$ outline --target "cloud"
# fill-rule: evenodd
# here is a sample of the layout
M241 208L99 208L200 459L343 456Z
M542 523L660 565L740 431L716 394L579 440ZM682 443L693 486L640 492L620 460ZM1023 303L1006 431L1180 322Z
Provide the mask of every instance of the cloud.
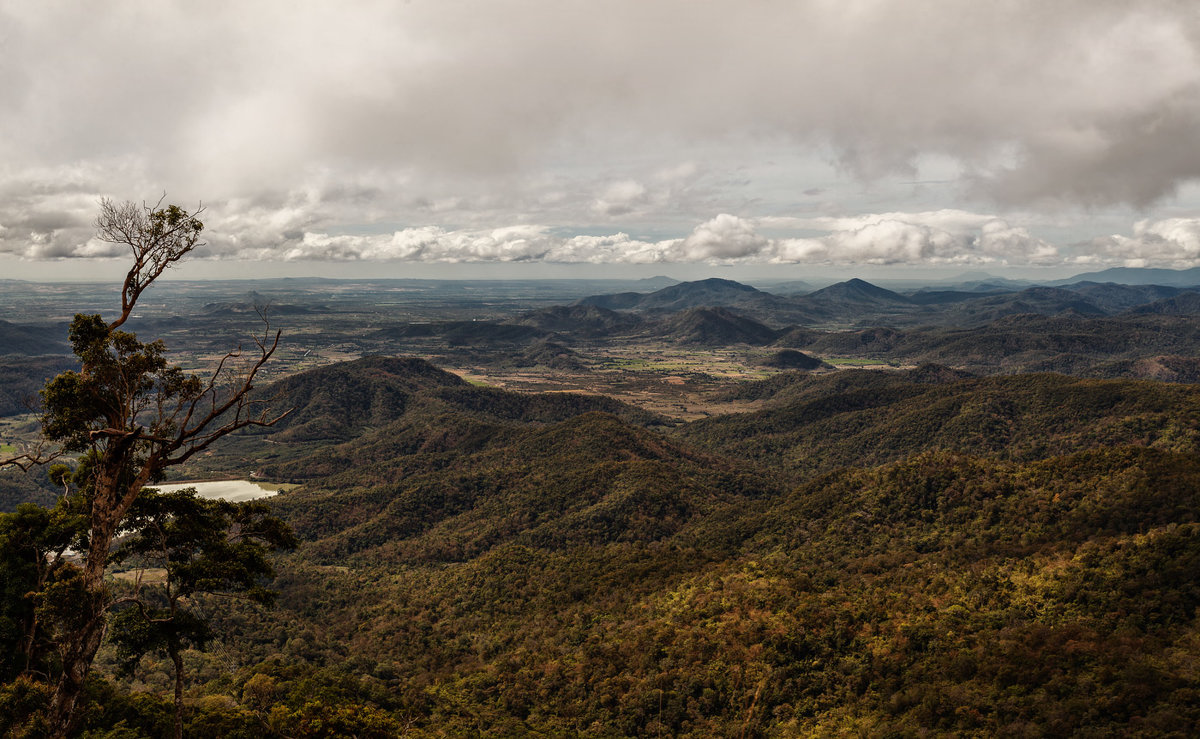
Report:
M951 209L910 212L894 211L835 217L746 217L723 213L682 230L682 236L642 240L620 231L604 234L572 232L570 226L529 223L480 228L453 228L431 224L351 234L339 229L339 210L345 202L373 198L373 188L342 186L301 190L275 198L217 201L203 211L206 246L195 254L198 259L270 261L348 261L454 263L666 264L677 263L735 264L884 265L1014 265L1097 264L1185 268L1200 265L1200 218L1143 219L1132 224L1129 235L1113 234L1059 247L1032 233L1024 224L993 214ZM94 240L92 223L97 205L86 176L64 177L58 188L37 185L0 191L0 253L30 260L52 260L125 257L122 247Z
M762 254L770 245L770 241L756 233L753 223L729 214L721 214L716 217L696 227L691 234L681 241L673 251L674 261L726 261L752 258Z
M642 184L634 180L625 180L611 184L594 204L593 210L598 213L609 216L625 215L631 212L638 206L644 204L647 200L647 188Z
M539 261L561 263L650 263L663 261L664 248L661 244L638 241L623 233L601 236L578 235L570 237L554 236L547 227L524 225L496 229L448 231L437 227L412 228L381 235L332 235L307 233L283 252L282 257L287 260L372 261L398 261L459 263ZM234 255L239 259L253 256L240 251Z
M1145 208L1174 193L1182 183L1195 179L1200 171L1200 84L1182 89L1156 106L1108 115L1087 125L1080 125L1061 131L1047 131L1028 137L1018 164L1002 168L978 179L977 186L1003 204L1047 203L1061 205L1105 206L1117 202Z
M7 50L0 71L0 158L17 166L136 157L148 181L177 193L188 187L237 196L306 178L323 167L342 173L372 169L458 183L544 168L565 150L580 151L598 170L627 155L653 159L665 141L690 148L701 162L709 146L735 145L747 137L773 137L783 147L831 147L840 165L866 179L912 170L921 154L943 154L961 162L975 191L1009 203L1149 204L1200 175L1199 19L1187 4L1073 0L1044 4L932 2L754 3L617 0L600 4L525 2L456 4L434 0L298 6L280 1L248 4L110 2L101 12L81 13L69 4L9 2L1 5ZM626 200L600 197L599 211L616 215ZM652 161L646 175L667 165Z
M1172 238L1139 232L1096 248L1054 249L1030 232L1067 212L1076 218L1070 240L1084 239L1095 221L1128 223L1200 176L1200 19L1186 3L1103 0L896 3L885 0L778 3L613 0L605 3L449 3L432 0L332 4L139 2L117 0L90 14L66 4L0 1L0 131L0 252L43 260L105 254L88 241L96 199L170 196L172 203L208 202L210 253L288 259L301 252L332 259L636 261L891 263L1079 259L1176 259ZM861 214L781 231L771 216ZM939 162L938 183L917 186L894 175L928 174L929 162ZM997 213L963 221L967 209Z
M893 212L836 218L762 218L764 226L824 231L821 235L803 238L784 238L773 242L774 261L834 264L1050 264L1060 260L1060 255L1054 246L997 216L949 209L936 211L912 213Z
M379 233L346 234L322 229L328 222L311 214L322 193L308 193L283 202L235 203L234 216L223 217L215 210L206 215L206 246L195 254L196 259L254 261L444 263L670 264L701 263L714 265L799 264L818 266L889 265L1027 266L1076 264L1182 268L1200 266L1200 217L1137 221L1128 235L1114 234L1059 248L1032 234L1026 227L996 215L951 209L910 213L891 212L838 217L742 217L723 213L700 223L682 237L647 240L621 232L597 235L564 233L564 228L529 223L496 228L450 229L432 224ZM15 211L0 222L0 253L35 260L53 260L125 257L124 248L92 239L90 222L95 204L74 192L57 193L63 209Z
M1076 247L1077 259L1084 262L1099 261L1106 263L1116 263L1131 267L1148 267L1187 268L1200 266L1200 219L1190 218L1173 218L1156 221L1145 220L1134 223L1131 236L1115 235L1093 239Z
M308 219L303 208L278 206L263 212L273 218L237 218L220 221L195 257L220 260L448 263L499 263L544 262L566 264L643 264L704 263L716 265L788 263L820 265L883 264L964 264L1045 263L1061 259L1056 249L998 217L958 211L872 214L842 218L777 218L754 220L723 213L695 226L685 237L653 240L637 239L624 232L601 235L560 233L560 229L530 224L484 229L448 229L437 226L410 227L387 233L359 234L333 233L305 228ZM121 255L109 245L87 240L56 248L43 242L13 250L11 242L0 241L5 251L29 258L57 259ZM759 229L790 230L821 232L813 236L767 237Z

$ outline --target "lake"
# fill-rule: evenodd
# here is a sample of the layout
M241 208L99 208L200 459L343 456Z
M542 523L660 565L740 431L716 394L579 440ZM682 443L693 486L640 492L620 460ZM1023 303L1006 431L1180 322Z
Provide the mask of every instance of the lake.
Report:
M157 488L161 492L173 492L187 488L195 488L199 497L210 499L221 499L233 502L242 502L276 495L277 490L269 490L249 480L227 480L220 481L162 484L151 486Z

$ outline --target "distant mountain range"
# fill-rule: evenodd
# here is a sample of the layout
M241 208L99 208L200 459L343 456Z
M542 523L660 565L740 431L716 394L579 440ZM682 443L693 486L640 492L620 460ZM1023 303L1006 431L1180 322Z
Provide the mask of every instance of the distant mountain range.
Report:
M1127 285L1160 285L1178 287L1191 287L1200 286L1200 267L1180 270L1164 269L1115 267L1096 272L1080 274L1066 279L1047 283L1051 285L1062 285L1080 282L1116 283Z
M482 365L586 370L584 345L591 342L653 341L700 347L754 346L803 351L817 356L873 359L906 364L938 362L982 373L1048 370L1109 376L1190 377L1191 370L1180 363L1200 347L1200 293L1169 286L1081 282L1057 287L1035 286L1012 291L919 290L903 294L856 278L797 297L778 296L734 281L716 278L677 284L646 293L628 292L591 296L572 304L538 308L508 319L402 324L381 328L365 338L372 351L389 351L398 345L435 355L444 351ZM775 365L805 368L791 354L774 357ZM1157 357L1155 366L1135 361Z
M640 314L674 312L703 307L723 307L763 324L780 328L792 325L843 327L878 325L981 325L1009 315L1026 314L1051 315L1069 314L1097 316L1115 315L1172 298L1175 302L1149 312L1200 313L1200 304L1179 298L1183 288L1159 285L1132 285L1083 281L1055 286L1035 286L1014 290L992 286L983 291L922 289L906 294L883 288L860 279L841 282L804 295L789 297L775 295L731 280L713 279L681 283L650 293L629 292L586 297L575 304L617 312Z
M751 286L722 278L710 278L698 281L678 283L649 293L626 292L609 295L591 296L578 301L577 305L598 307L614 310L663 310L668 311L699 307L731 305L744 302L752 296L769 295Z

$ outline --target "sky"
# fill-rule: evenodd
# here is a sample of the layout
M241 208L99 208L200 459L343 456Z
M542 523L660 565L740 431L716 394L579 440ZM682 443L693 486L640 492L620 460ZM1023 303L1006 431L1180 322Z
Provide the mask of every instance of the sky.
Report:
M78 2L0 0L0 279L103 279L124 273L126 252L93 236L100 198L202 208L206 246L172 273L177 278L302 276L487 278L598 276L769 277L990 274L1057 277L1115 266L1185 268L1200 265L1200 6L1193 2L866 0L653 0L441 0L314 2Z

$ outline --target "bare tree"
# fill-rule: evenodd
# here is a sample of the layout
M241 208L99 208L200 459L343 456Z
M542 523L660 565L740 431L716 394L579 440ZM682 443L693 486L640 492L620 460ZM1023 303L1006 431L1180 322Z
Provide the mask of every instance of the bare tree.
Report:
M197 217L205 210L201 204L192 215L175 205L159 208L165 196L152 207L144 203L140 206L128 201L117 203L105 198L100 201L101 211L96 220L97 238L108 243L129 245L134 261L123 283L121 315L109 324L109 329L116 329L128 319L141 293L169 267L197 247L205 245L198 240L204 224Z
M70 330L71 347L81 363L80 372L68 371L50 380L42 391L42 435L47 443L58 445L58 451L80 455L75 480L87 503L87 537L70 612L57 619L59 655L62 668L51 702L48 719L53 736L68 736L85 678L103 638L111 599L104 583L105 566L122 521L146 485L162 480L165 469L182 463L230 433L249 426L270 426L280 419L251 394L256 377L278 346L280 332L267 327L248 352L238 348L226 354L206 380L167 362L162 341L142 342L121 327L129 318L140 296L164 271L198 246L203 225L196 215L174 205L117 203L104 199L96 223L99 239L131 247L133 263L122 284L120 316L110 322L97 315L76 315ZM0 461L24 466L47 460L50 455L38 452Z

